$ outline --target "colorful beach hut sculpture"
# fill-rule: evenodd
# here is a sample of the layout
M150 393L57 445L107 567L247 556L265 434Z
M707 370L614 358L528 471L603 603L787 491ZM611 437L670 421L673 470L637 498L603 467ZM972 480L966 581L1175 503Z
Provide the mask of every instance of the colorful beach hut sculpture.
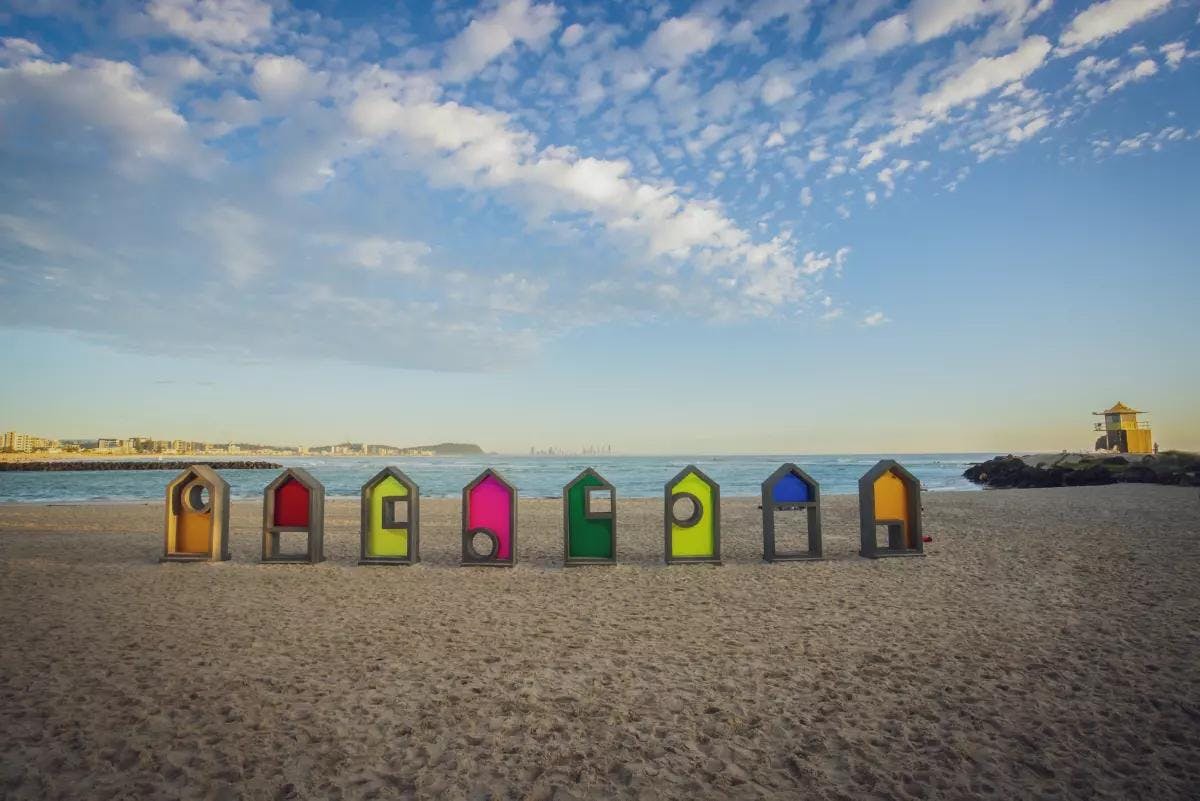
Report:
M763 557L766 562L801 560L814 560L822 558L820 499L819 484L795 464L785 463L761 484L761 501L763 520ZM806 517L807 551L779 551L776 546L775 522L777 513L802 512Z
M923 534L921 520L920 481L894 460L881 460L859 479L861 555L870 558L901 556L923 556ZM887 529L887 546L880 546L878 542L878 530L881 526Z
M664 512L665 560L668 564L683 563L709 563L720 564L720 486L694 465L688 465L666 484L664 490L665 507Z
M419 487L396 467L388 466L380 471L363 485L361 493L360 565L410 565L419 561Z
M565 486L563 492L564 539L564 565L616 564L616 489L590 466Z
M517 489L498 472L489 467L465 487L462 492L462 565L513 566L517 560Z
M316 478L302 468L294 467L285 470L267 486L264 492L262 559L263 563L317 563L323 560L324 487ZM286 550L282 541L303 533L306 545L303 551Z
M164 551L161 562L222 561L230 559L229 542L229 485L216 471L206 465L192 465L176 476L166 487L166 518Z

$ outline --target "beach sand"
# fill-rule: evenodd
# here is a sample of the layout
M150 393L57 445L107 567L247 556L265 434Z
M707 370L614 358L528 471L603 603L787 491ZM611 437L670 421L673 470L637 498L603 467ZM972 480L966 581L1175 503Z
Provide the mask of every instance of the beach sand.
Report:
M511 569L459 568L458 502L422 501L422 566L358 568L357 503L329 502L325 563L315 566L259 565L259 503L234 502L232 562L160 565L162 505L0 506L0 796L9 799L74 798L820 799L963 798L1195 798L1200 791L1200 507L1195 489L1125 485L1066 489L926 494L927 558L868 561L857 557L856 498L832 495L825 500L826 561L762 565L760 513L751 499L726 499L722 509L725 566L662 566L662 501L620 501L618 567L561 568L561 502L521 500L520 566Z

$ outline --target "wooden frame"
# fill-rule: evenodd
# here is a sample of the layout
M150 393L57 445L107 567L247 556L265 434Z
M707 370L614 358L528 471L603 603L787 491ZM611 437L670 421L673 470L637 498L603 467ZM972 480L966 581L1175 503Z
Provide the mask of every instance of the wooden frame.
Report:
M513 567L517 562L518 489L501 474L492 468L487 468L462 489L462 550L461 565ZM509 530L509 552L507 557L500 557L501 544L497 532L486 526L471 526L472 502L472 495L477 487L489 479L494 480L504 488L509 499L507 518ZM478 554L473 547L473 537L481 533L491 538L493 545L491 553L486 555Z
M761 489L763 524L763 558L766 562L816 560L822 559L822 539L819 483L794 463L785 463L773 472L762 484ZM804 551L781 552L776 549L775 530L775 515L784 511L802 511L806 513L808 549ZM793 476L806 486L809 500L803 501L774 499L776 486L788 476Z
M617 492L615 487L589 466L563 487L563 525L564 565L569 566L596 565L610 565L616 563L616 514ZM581 499L583 506L581 515L585 520L603 525L608 523L611 557L572 556L571 550L572 538L571 512L572 508L572 490L581 482L590 478L598 482L585 487ZM611 508L608 512L594 513L591 509L591 494L601 491L610 492Z
M230 486L214 469L202 464L195 464L184 470L167 484L164 547L161 562L225 561L230 559L229 540ZM183 542L197 537L196 528L207 529L206 544L203 550L190 549L182 550ZM201 504L198 499L203 489L209 492L208 504Z
M315 564L324 560L323 542L324 504L324 486L303 468L293 467L285 470L264 489L262 541L262 562L285 564ZM307 525L276 525L277 492L289 481L295 481L308 491ZM306 552L302 554L283 554L280 550L280 534L301 532L306 534L307 543Z
M860 535L860 555L867 558L923 556L923 530L921 516L920 481L894 460L885 459L880 461L859 479ZM876 518L876 482L889 472L904 484L904 496L908 519ZM888 527L888 546L880 548L877 542L877 528L880 524Z
M696 466L689 464L664 485L664 557L667 564L705 563L721 564L720 535L720 486ZM710 517L712 532L712 554L679 557L673 555L676 530L684 531L699 524ZM709 488L711 497L711 510L695 494L685 490L675 491L676 487L690 475L694 475ZM693 514L683 521L674 517L673 504L678 497L691 498L693 505Z
M411 565L419 562L419 510L420 496L419 487L404 472L393 466L386 466L365 483L361 490L360 565ZM373 492L377 486L390 477L405 488L407 494L403 496L386 496L381 499L382 529L393 530L405 530L407 537L407 556L389 556L371 555L371 549ZM401 524L391 517L394 512L391 502L405 502L408 509L406 520Z

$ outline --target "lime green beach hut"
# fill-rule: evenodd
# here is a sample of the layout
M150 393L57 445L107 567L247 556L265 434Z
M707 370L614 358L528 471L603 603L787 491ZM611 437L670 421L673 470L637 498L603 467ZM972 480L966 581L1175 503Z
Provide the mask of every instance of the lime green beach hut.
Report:
M664 489L665 511L664 517L665 559L667 563L709 563L720 564L720 486L694 465L688 465L666 484Z
M409 565L419 561L419 487L396 467L389 466L383 469L364 484L361 491L361 542L360 565Z

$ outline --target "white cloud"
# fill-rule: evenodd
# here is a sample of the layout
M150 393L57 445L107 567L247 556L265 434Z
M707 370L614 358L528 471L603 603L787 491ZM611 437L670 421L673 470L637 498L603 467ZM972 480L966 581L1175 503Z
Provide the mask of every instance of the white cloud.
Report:
M565 28L559 39L559 44L565 48L570 48L579 43L585 34L585 28L578 23L574 23Z
M800 199L802 206L806 207L806 208L811 206L813 202L813 194L811 188L805 185L800 192Z
M198 149L191 138L186 120L164 100L147 89L138 70L128 63L96 59L70 64L35 60L0 69L0 96L24 112L18 118L15 114L0 130L0 141L6 138L50 137L61 142L76 142L82 151L99 142L120 166L130 169L149 162L168 162L198 155Z
M796 91L791 82L782 76L771 75L764 81L761 93L764 102L768 105L773 105L795 95Z
M310 71L304 62L293 56L265 55L255 61L250 83L260 98L270 105L282 106L312 92L319 91L324 81L323 76Z
M1030 138L1045 128L1049 125L1049 120L1047 116L1042 114L1022 125L1015 125L1009 128L1007 135L1008 139L1014 142L1019 142Z
M769 135L765 143L765 147L778 147L783 145L787 142L780 131L776 130Z
M26 39L17 37L0 37L0 64L6 64L39 58L43 55L42 49L35 43Z
M370 237L352 243L348 250L348 258L352 264L373 270L387 271L404 275L416 275L425 271L424 259L431 253L431 249L427 244L417 241L391 240L380 237Z
M821 59L822 66L833 68L854 60L879 56L911 41L912 34L906 14L900 13L876 23L865 35L855 35L828 48Z
M263 117L262 107L260 103L232 92L225 92L214 100L201 99L194 102L193 107L195 117L202 121L201 126L206 137L222 137L236 130L257 124Z
M1151 59L1145 59L1120 73L1110 85L1108 91L1114 92L1133 82L1155 75L1159 71L1156 62Z
M1156 132L1147 131L1122 139L1114 145L1111 141L1101 140L1094 142L1096 154L1101 155L1110 150L1114 155L1122 155L1139 152L1143 150L1161 151L1168 142L1178 142L1190 139L1200 139L1200 130L1189 136L1184 128L1177 126L1168 126Z
M940 115L959 105L976 99L1006 84L1022 79L1040 67L1051 50L1049 41L1043 36L1032 36L1027 38L1011 53L997 57L981 57L960 72L948 78L936 89L921 98L920 107L923 114Z
M616 237L631 237L643 244L647 257L691 258L701 272L718 277L754 308L763 310L804 295L787 237L756 244L748 232L736 225L715 203L684 199L671 186L640 181L630 175L632 165L626 160L606 160L580 156L572 147L539 147L533 134L516 127L504 113L479 111L453 102L408 104L382 91L361 96L350 109L351 119L361 134L383 140L400 136L411 163L424 167L436 182L502 191L526 209L534 222L583 216Z
M916 0L909 12L915 41L921 43L941 36L983 15L987 9L983 0Z
M442 76L451 81L463 81L472 77L515 44L519 42L535 48L544 44L558 27L561 9L552 3L531 4L530 0L505 0L490 14L474 18L464 30L447 45Z
M712 18L704 15L690 15L666 19L648 38L643 48L643 53L652 64L669 68L679 67L692 57L708 50L717 42L721 29L720 23Z
M258 43L271 27L272 9L269 3L258 0L151 0L147 9L150 16L172 34L197 43L210 43L229 46L252 46Z
M140 66L147 76L148 83L153 83L163 94L168 94L180 87L190 84L208 82L215 77L213 71L193 55L180 53L163 53L150 55L141 60Z
M876 311L868 314L862 319L862 324L869 327L876 327L891 322L890 318L886 317L883 312Z
M1119 33L1139 22L1164 9L1170 4L1170 0L1104 0L1090 6L1075 16L1059 37L1059 46L1068 52L1087 46Z
M1186 58L1194 58L1200 55L1200 51L1187 51L1184 41L1177 41L1163 45L1159 49L1163 56L1168 67L1172 70L1177 69Z

